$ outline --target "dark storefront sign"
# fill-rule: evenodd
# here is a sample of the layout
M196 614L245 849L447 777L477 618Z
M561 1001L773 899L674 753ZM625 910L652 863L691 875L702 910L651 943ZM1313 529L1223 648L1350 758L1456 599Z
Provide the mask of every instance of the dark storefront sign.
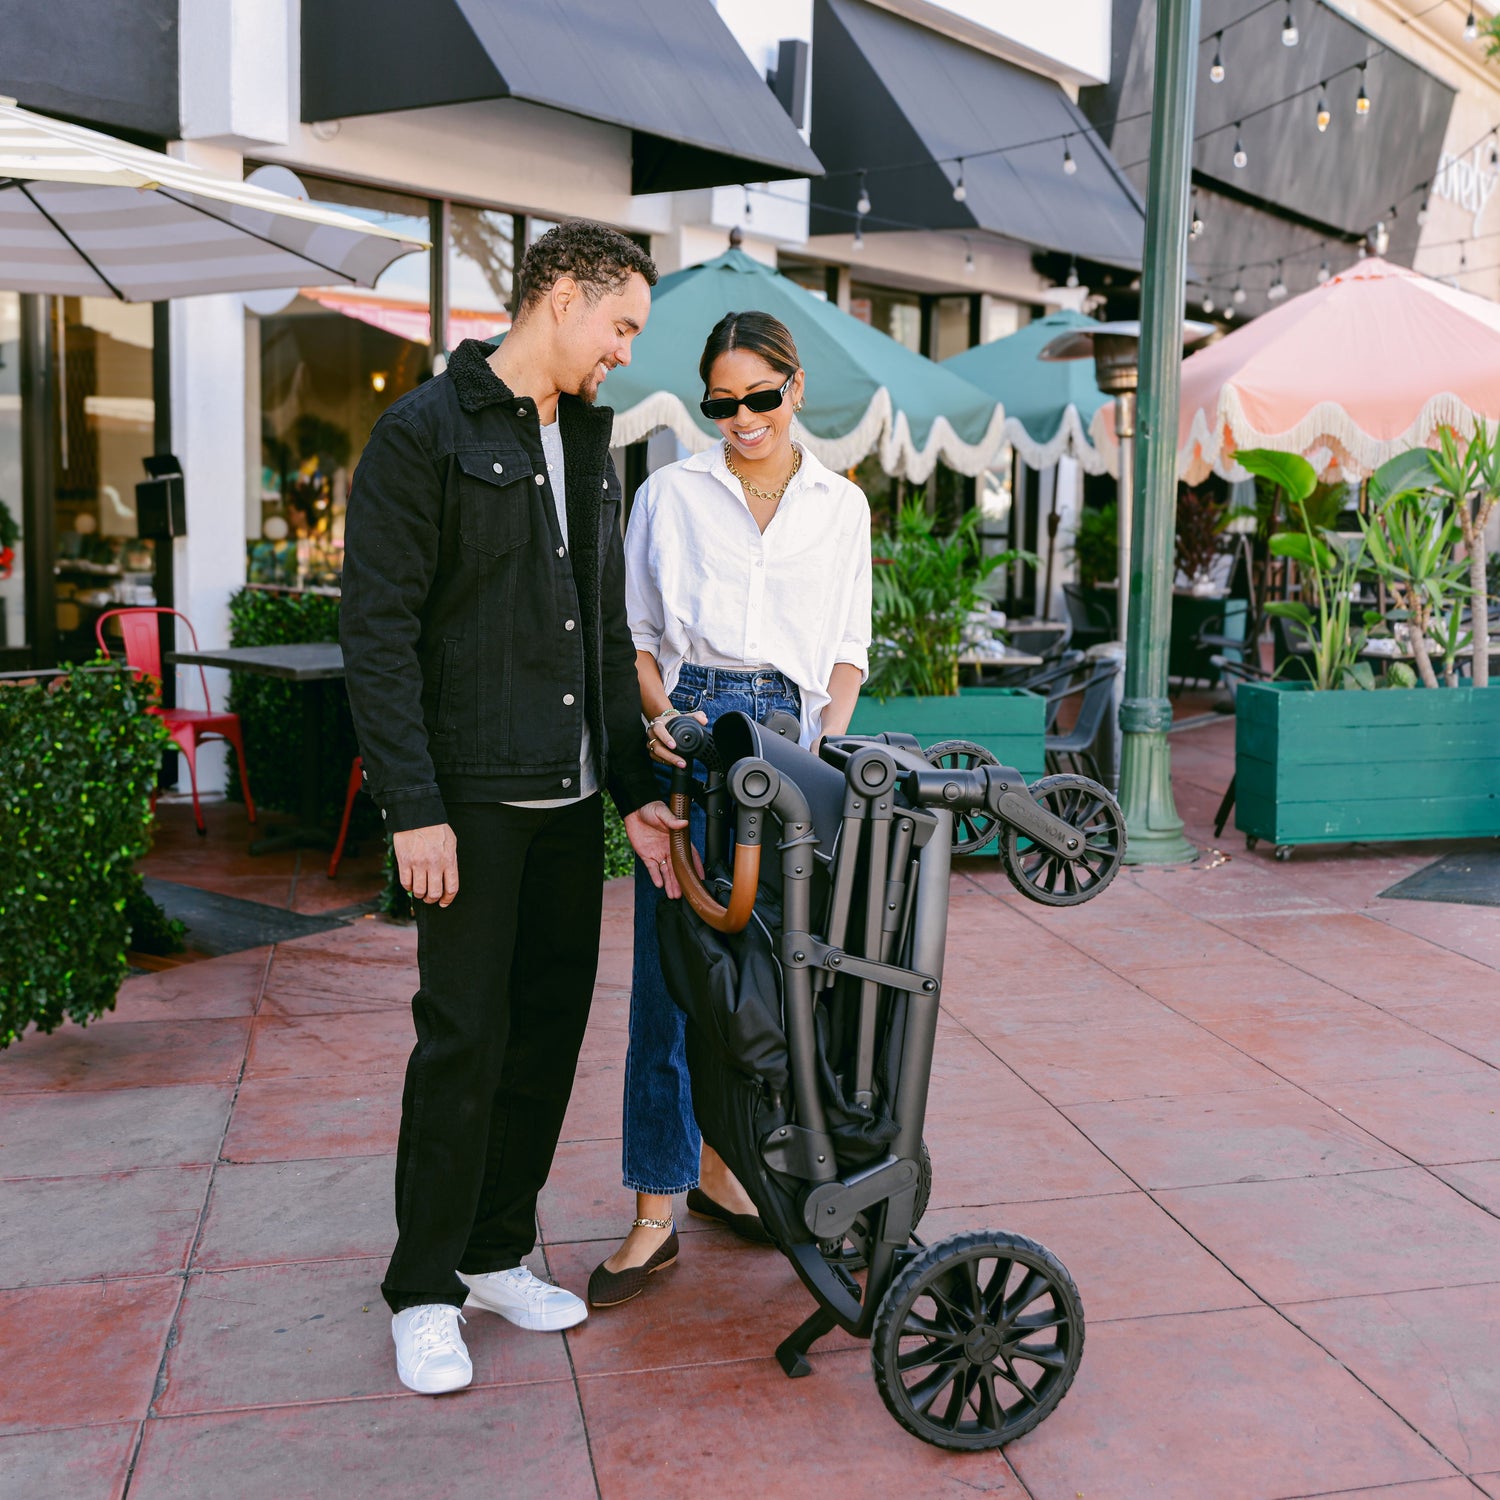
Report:
M708 0L551 0L545 4L477 0L302 0L302 118L311 121L511 97L632 130L632 192L645 193L817 175L818 161Z
M1033 246L1117 266L1139 266L1144 224L1141 200L1076 104L1051 80L860 0L815 0L812 140L829 177L812 184L812 233L850 234L862 187L870 194L871 210L860 226L865 233L916 227L995 233ZM954 195L961 174L962 199Z
M1335 273L1355 259L1359 243L1382 221L1389 237L1388 258L1410 266L1420 237L1421 185L1435 178L1455 93L1449 86L1321 0L1295 0L1296 46L1282 45L1285 6L1264 6L1247 14L1244 0L1203 0L1193 160L1197 215L1203 225L1190 251L1193 272L1220 297L1239 282L1247 293L1243 317L1266 309L1265 292L1279 273L1291 295L1313 286L1325 257ZM1137 187L1146 190L1157 0L1115 0L1113 12L1114 65L1110 85L1083 91L1080 101ZM1213 82L1208 73L1216 52L1223 62L1223 81ZM1362 85L1370 106L1363 115L1355 108ZM1326 128L1318 130L1319 104L1327 104ZM1243 148L1244 166L1235 166L1236 142Z

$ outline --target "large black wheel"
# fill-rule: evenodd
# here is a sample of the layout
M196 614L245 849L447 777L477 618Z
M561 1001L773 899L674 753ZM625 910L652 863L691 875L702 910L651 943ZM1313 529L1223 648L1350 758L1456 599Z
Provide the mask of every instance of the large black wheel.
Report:
M843 1238L819 1241L819 1249L825 1260L836 1267L851 1274L866 1269L868 1261L868 1240L870 1225L868 1214L860 1213ZM913 1234L921 1221L930 1202L933 1179L931 1155L924 1140L920 1149L920 1161L913 1226Z
M1055 1409L1074 1380L1083 1352L1084 1324L1080 1296L1067 1270L1046 1248L1015 1234L979 1230L942 1241L917 1256L890 1285L877 1310L871 1348L875 1380L885 1405L904 1428L925 1441L950 1449L972 1450L998 1447L1033 1429Z
M1012 884L1029 899L1051 906L1070 906L1092 899L1104 890L1121 868L1126 848L1126 829L1118 804L1103 786L1085 777L1069 774L1044 777L1031 785L1031 795L1042 808L1083 834L1085 852L1072 861L1042 846L1014 827L1008 827L1001 843L1001 863Z
M977 854L994 841L999 830L999 821L984 809L953 812L954 828L952 850L954 854ZM989 750L972 742L961 740L948 740L933 744L924 751L925 758L935 769L970 770L986 766L997 766L1001 763Z

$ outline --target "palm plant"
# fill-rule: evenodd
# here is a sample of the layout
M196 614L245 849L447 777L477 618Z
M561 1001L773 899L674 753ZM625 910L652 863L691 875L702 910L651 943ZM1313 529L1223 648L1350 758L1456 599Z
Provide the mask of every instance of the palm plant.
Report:
M916 695L953 696L958 692L958 664L964 627L971 612L988 605L982 587L991 574L1026 555L1012 550L984 558L976 531L981 516L977 510L967 513L950 535L940 536L920 494L901 504L894 527L877 535L873 545L873 642L868 690L879 697Z
M1468 593L1472 606L1472 681L1477 688L1489 685L1488 570L1485 530L1500 496L1500 425L1492 430L1481 421L1463 452L1447 428L1440 433L1440 451L1429 456L1435 482L1432 488L1444 499L1460 530L1468 560Z

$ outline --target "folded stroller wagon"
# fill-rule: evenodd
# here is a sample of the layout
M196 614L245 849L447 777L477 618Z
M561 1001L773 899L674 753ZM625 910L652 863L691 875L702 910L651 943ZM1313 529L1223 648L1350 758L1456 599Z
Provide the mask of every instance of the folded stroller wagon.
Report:
M685 1014L694 1106L704 1136L731 1166L818 1306L775 1352L789 1377L810 1374L809 1346L836 1326L871 1341L875 1383L894 1418L916 1436L950 1449L994 1448L1036 1427L1066 1394L1080 1362L1084 1333L1080 1297L1065 1267L1042 1246L1009 1232L969 1232L927 1246L915 1234L931 1191L932 1167L922 1139L945 953L951 852L997 842L1001 864L1022 894L1047 905L1073 905L1101 893L1120 867L1126 840L1119 809L1104 787L1078 776L1050 776L1032 785L977 746L948 741L926 752L908 735L833 739L815 757L797 745L795 721L764 726L733 712L709 729L684 716L668 726L689 768L675 772L671 802L680 817L695 799L706 811L705 876L698 878L685 831L674 835L673 864L686 898L658 906L662 961L669 990Z

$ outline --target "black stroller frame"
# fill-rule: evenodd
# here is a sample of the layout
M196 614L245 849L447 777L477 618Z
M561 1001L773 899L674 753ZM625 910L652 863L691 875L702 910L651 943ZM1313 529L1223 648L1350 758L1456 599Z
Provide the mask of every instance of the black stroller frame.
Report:
M694 798L706 812L705 882L698 878L685 831L674 836L673 863L686 899L660 906L663 964L670 992L688 1015L689 1063L700 1126L758 1204L764 1223L816 1302L815 1310L775 1351L788 1376L808 1375L810 1345L837 1326L871 1342L876 1385L896 1421L925 1440L950 1448L994 1448L1037 1426L1067 1393L1083 1351L1083 1308L1068 1271L1044 1248L1017 1235L980 1230L926 1247L916 1234L932 1185L923 1133L941 1000L955 814L998 827L1001 864L1021 892L1048 905L1074 905L1103 891L1123 861L1125 835L1118 808L1105 789L1077 775L1046 778L1033 785L974 746L954 767L953 741L938 746L935 766L911 736L842 737L824 743L819 758L744 714L728 714L710 730L684 716L668 727L690 769L675 772L671 801L680 816ZM703 783L690 778L693 760L706 768Z

